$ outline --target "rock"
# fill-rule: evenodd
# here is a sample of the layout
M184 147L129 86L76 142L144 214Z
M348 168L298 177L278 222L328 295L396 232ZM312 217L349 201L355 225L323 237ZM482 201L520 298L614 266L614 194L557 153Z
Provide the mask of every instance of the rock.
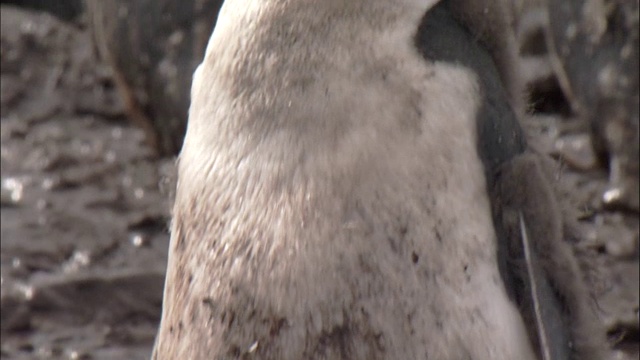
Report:
M149 144L161 154L175 154L181 146L186 124L192 75L196 67L202 60L207 43L215 23L222 0L188 1L154 0L142 0L133 2L124 0L105 1L97 0L87 0L89 20L100 56L112 67L116 86L124 99L127 113L133 122L144 129Z
M604 205L628 207L636 211L640 209L639 188L639 151L640 147L639 130L639 56L638 1L598 0L554 0L549 2L549 24L547 35L552 61L559 83L575 112L589 120L591 127L594 146L601 160L609 166L610 178L609 190L603 195Z
M46 12L57 17L62 20L69 21L77 20L83 12L83 0L58 0L54 1L46 0L2 0L2 4L8 4L41 11Z

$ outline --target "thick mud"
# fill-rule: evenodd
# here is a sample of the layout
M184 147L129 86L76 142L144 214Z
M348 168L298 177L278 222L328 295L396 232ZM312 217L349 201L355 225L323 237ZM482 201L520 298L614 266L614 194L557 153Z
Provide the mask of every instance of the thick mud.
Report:
M1 12L1 84L1 151L2 193L1 203L2 341L1 358L6 359L83 359L144 359L149 357L159 319L168 236L169 197L160 191L165 170L173 166L173 159L154 159L144 144L144 133L130 125L123 113L123 107L112 85L109 70L96 60L89 35L76 25L65 24L47 15L26 12L3 6Z

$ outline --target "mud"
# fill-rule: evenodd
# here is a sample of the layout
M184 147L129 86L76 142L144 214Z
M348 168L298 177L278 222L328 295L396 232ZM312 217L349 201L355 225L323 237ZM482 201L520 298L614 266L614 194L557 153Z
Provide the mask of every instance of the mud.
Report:
M167 227L169 203L167 194L159 192L164 170L172 167L173 159L154 159L144 144L144 134L129 124L123 113L123 107L112 85L108 69L96 61L88 33L76 25L65 24L47 15L26 12L2 5L1 14L1 110L1 236L1 258L2 296L1 301L2 359L144 359L149 357L159 317L168 239Z

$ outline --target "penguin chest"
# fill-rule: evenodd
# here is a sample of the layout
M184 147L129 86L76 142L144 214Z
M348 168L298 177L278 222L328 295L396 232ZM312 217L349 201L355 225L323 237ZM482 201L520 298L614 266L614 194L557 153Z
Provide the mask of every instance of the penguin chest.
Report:
M468 71L449 65L436 65L428 71L416 69L410 89L417 96L395 104L392 91L341 97L340 107L321 108L322 114L344 118L339 131L320 129L318 133L286 128L253 144L251 149L228 147L212 158L210 170L192 167L190 148L183 152L181 176L188 178L188 185L179 185L175 210L171 262L183 265L180 269L170 267L166 296L176 299L168 311L175 311L201 335L200 339L222 354L235 351L260 354L262 358L408 359L413 358L457 359L521 359L530 351L522 321L507 297L497 269L495 238L482 164L476 152L475 113L478 106L477 85ZM372 99L386 110L357 106ZM343 114L334 109L349 109L348 104L355 110ZM243 157L230 157L236 150Z

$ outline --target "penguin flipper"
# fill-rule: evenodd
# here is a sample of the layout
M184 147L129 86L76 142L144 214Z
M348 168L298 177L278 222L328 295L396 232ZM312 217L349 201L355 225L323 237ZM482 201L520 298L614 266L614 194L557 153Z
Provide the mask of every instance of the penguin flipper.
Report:
M525 295L530 303L530 316L533 317L538 343L538 348L542 360L551 360L570 359L570 342L565 324L562 320L562 306L546 276L537 254L530 241L526 224L521 211L519 217L521 245L524 253L524 266L526 270L525 286L528 291Z
M501 269L507 288L529 327L530 336L542 359L547 360L583 359L588 360L604 359L606 346L602 326L589 303L590 298L579 267L571 248L563 239L563 218L556 201L555 194L542 170L537 154L526 152L512 158L501 166L494 184L494 196L498 199L499 209L494 209L496 219L503 231L500 257L506 258L506 265Z

